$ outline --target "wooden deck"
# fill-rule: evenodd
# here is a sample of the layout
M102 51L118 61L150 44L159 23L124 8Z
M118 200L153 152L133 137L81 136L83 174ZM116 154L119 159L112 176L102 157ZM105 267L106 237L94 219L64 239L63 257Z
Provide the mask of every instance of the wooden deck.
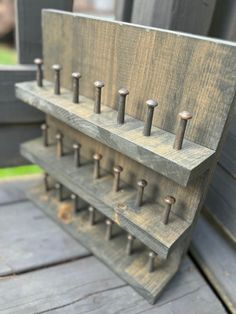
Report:
M12 180L4 180L0 184L0 313L65 313L189 313L226 313L225 305L229 307L230 301L232 313L235 309L235 304L233 294L235 287L232 276L225 276L216 275L217 286L221 286L221 291L214 286L215 280L209 284L195 265L192 259L188 255L185 259L179 272L166 289L155 306L150 305L131 288L57 225L53 222L25 197L24 191L39 180L39 175ZM207 226L205 222L203 235L196 233L196 240L193 244L194 259L200 263L206 249L206 243L200 238L206 236ZM205 258L205 268L210 273L221 274L220 263L211 268L211 263ZM235 261L235 256L232 252L228 255L228 265L224 265L226 271L231 264L230 259ZM225 298L222 297L225 286L229 288ZM212 276L209 275L207 280L211 281ZM203 243L204 247L197 245ZM224 306L220 299L224 300Z

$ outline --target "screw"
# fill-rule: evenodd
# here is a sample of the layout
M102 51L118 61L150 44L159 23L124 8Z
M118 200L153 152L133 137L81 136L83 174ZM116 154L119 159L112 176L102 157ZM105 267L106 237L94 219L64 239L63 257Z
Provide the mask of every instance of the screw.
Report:
M79 81L82 76L81 75L79 72L73 72L72 75L72 80L73 84L72 82L73 88L73 103L79 103Z
M106 219L106 235L105 237L108 242L112 237L112 229L113 221L109 220L111 219Z
M60 95L60 76L61 66L57 64L56 64L52 66L52 68L54 71L54 94L56 95Z
M151 251L152 252L149 252L148 267L148 271L149 273L154 272L155 268L155 263L156 253L155 253Z
M56 183L55 186L55 188L57 192L58 201L62 202L61 201L63 200L63 195L62 197L63 190L62 192L63 187L61 183Z
M183 111L178 114L180 118L180 120L178 128L176 134L175 141L173 147L174 149L179 150L182 148L183 141L185 132L186 131L187 121L191 119L192 119L192 114L186 111Z
M48 128L49 128L47 124L45 123L41 125L42 134L43 140L43 144L46 148L48 145Z
M49 175L50 174L46 173L44 175L44 184L45 190L47 193L50 189L49 184Z
M143 199L144 189L147 185L147 181L143 179L144 180L141 180L137 182L138 188L137 197L136 199L136 203L135 203L137 207L142 206L143 202Z
M154 100L151 99L146 101L146 104L148 108L147 111L146 120L144 126L143 135L146 136L150 136L151 132L152 123L154 110L158 103Z
M101 112L101 93L102 89L104 86L105 85L103 81L96 81L94 82L95 90L95 96L94 111L95 113L100 114Z
M167 223L168 225L169 217L172 205L176 202L176 200L173 196L169 196L169 195L164 198L164 202L166 203L166 207L164 211L162 223L166 225Z
M128 234L127 238L127 242L126 251L127 255L131 255L133 250L133 243L135 238L130 234Z
M100 178L100 160L102 159L102 155L97 153L96 152L93 156L94 162L94 179L96 179Z
M80 162L80 151L81 145L79 143L75 143L73 144L74 154L74 159L75 167L80 167L81 163Z
M74 213L76 213L78 209L78 196L77 195L72 193L71 196L70 196L73 203Z
M89 221L91 226L95 224L95 214L96 212L94 207L90 206L89 205L88 211L89 209Z
M120 166L116 166L113 168L114 174L113 189L114 192L118 192L119 191L120 179L120 175L123 170L124 169Z
M56 148L57 152L57 157L59 157L59 158L63 156L63 135L61 133L57 133L56 136L57 146L57 150Z
M126 88L122 88L118 91L119 95L118 108L117 123L120 124L124 124L125 110L126 97L128 96L129 92Z
M37 59L34 59L34 62L37 67L36 76L37 85L40 87L44 86L43 85L43 74L42 70L43 60L39 58L35 58Z

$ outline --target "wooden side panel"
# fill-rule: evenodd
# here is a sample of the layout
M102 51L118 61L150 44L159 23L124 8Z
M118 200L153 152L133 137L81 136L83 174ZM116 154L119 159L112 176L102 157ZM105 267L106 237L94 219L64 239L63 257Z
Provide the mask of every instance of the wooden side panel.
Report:
M42 0L38 1L32 0L16 0L16 41L18 57L18 62L22 64L32 64L35 57L42 57L42 43L41 20L41 10L44 8L52 8L60 10L72 11L73 0Z
M152 98L159 100L159 105L154 116L154 125L174 133L178 122L176 115L182 110L187 110L193 113L194 118L189 124L186 134L186 138L213 149L217 147L229 109L229 104L233 102L235 91L236 51L236 45L230 45L213 40L208 40L178 33L169 33L160 30L148 29L142 27L92 19L72 14L61 14L55 11L45 12L43 20L44 34L45 75L48 80L52 80L51 64L58 63L63 66L62 83L66 88L71 88L71 71L81 71L83 77L81 81L81 93L92 99L94 93L93 82L98 79L104 80L106 84L103 94L103 104L117 108L117 90L124 85L130 90L127 106L127 113L143 121L146 113L145 100ZM63 29L66 41L61 40L61 32L51 34L48 30L52 28Z

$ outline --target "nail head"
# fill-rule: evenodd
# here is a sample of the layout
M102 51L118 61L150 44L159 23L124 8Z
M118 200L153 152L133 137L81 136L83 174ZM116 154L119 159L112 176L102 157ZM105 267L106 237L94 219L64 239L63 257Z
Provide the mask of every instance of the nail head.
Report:
M73 72L72 75L72 77L77 79L82 77L82 75L78 72Z
M119 94L125 96L129 94L129 93L128 89L124 88L121 88L118 92Z
M61 70L61 66L57 64L54 64L52 67L53 70L57 71Z
M94 86L98 88L101 88L105 86L105 83L102 81L98 81L100 80L94 82Z
M43 64L43 60L39 58L35 58L34 61L35 64L38 65L42 65Z
M113 171L116 173L121 173L123 170L124 169L120 166L114 166Z
M101 160L102 159L102 155L98 153L96 153L93 155L93 159L96 160Z
M143 188L147 186L147 184L148 184L146 180L143 179L139 181L138 180L137 184L139 187L143 187Z
M183 111L179 113L180 118L184 120L189 120L193 118L191 117L193 117L191 113L187 111Z
M164 199L165 203L172 205L176 202L176 200L173 196L167 195Z
M146 101L147 106L151 108L155 108L158 104L157 101L153 100L154 99L150 99Z

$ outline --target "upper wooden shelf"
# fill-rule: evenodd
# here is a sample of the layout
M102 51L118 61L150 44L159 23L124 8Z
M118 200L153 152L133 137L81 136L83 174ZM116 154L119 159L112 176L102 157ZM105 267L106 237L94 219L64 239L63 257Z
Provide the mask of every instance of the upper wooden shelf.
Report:
M45 81L43 88L38 87L35 82L25 82L16 84L16 96L23 101L33 106L46 113L51 115L83 133L112 148L148 167L183 186L187 186L188 183L202 174L209 168L215 151L186 140L184 142L182 150L176 151L173 146L175 135L153 126L151 136L146 137L142 134L144 122L136 119L128 115L125 116L125 124L121 125L117 125L117 111L107 106L102 106L102 110L101 114L95 114L93 111L94 100L81 96L79 105L72 102L72 92L66 89L61 89L61 95L54 95L52 83Z

